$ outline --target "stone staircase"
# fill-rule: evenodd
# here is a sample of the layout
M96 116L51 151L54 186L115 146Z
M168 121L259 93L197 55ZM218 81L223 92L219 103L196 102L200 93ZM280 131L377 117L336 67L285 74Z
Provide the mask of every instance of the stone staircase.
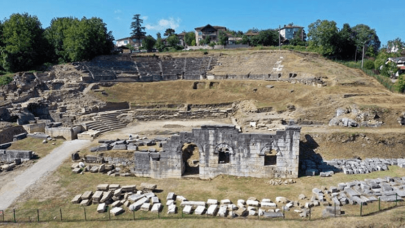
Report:
M88 126L88 129L99 131L101 133L126 127L126 125L120 122L117 118L117 116L123 113L123 111L111 111L107 112L99 112L97 116L93 117L94 121L85 124Z

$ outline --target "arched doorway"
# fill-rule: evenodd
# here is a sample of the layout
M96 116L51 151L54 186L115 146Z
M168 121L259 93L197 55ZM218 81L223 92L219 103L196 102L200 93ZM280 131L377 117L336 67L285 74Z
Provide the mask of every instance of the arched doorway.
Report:
M199 165L200 153L198 148L196 144L192 143L184 143L181 149L182 155L182 176L189 175L194 175L199 174Z

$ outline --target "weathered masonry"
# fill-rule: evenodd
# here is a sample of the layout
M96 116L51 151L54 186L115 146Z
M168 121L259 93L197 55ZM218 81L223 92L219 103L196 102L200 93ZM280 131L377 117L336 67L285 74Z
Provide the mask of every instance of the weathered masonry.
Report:
M282 131L278 131L274 134L239 133L234 125L205 125L198 129L193 129L192 132L182 132L178 135L172 136L163 146L163 151L158 153L144 152L135 152L134 157L135 166L133 172L138 176L157 178L180 178L185 175L190 174L198 174L200 178L205 179L212 178L218 175L223 174L238 176L247 176L263 178L298 178L299 154L299 143L301 127L289 125ZM184 150L184 145L193 145L198 148L198 154L188 154L187 150ZM189 160L190 156L195 160Z
M16 159L21 159L21 161L27 161L32 159L34 154L33 153L32 151L20 150L0 150L0 161L3 162L12 162Z

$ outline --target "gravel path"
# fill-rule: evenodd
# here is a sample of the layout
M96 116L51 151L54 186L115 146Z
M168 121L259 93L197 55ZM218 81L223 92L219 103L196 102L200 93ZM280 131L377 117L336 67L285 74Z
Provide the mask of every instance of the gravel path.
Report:
M27 188L32 185L41 178L43 178L54 171L61 165L63 161L67 158L74 152L90 144L90 140L74 140L72 141L65 141L62 145L55 149L49 154L40 160L32 166L19 175L12 181L8 183L1 187L0 194L0 210L7 209L13 202L18 197L23 193L24 193Z

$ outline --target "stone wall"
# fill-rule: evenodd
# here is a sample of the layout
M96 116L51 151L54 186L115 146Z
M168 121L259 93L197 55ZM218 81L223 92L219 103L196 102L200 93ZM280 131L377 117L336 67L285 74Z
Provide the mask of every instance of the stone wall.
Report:
M42 122L44 123L27 124L22 126L28 133L41 132L45 132L46 123Z
M33 158L33 153L32 151L18 150L0 150L0 161L5 162L12 162L16 159L21 159L21 161L25 161L29 160Z
M135 119L145 121L155 120L168 119L190 119L213 118L227 118L230 113L232 113L232 109L230 108L222 110L216 109L210 109L190 111L168 110L164 110L160 109L156 110L135 110Z
M198 129L193 129L192 132L181 132L180 135L172 136L163 146L163 151L158 153L140 152L136 152L134 155L135 166L133 171L136 175L155 178L181 178L185 168L182 149L184 143L193 143L198 147L199 155L199 177L203 179L213 178L218 175L223 174L238 176L247 176L263 178L298 178L299 154L300 127L296 126L287 126L284 131L277 131L276 134L255 134L239 133L234 125L206 125ZM229 159L226 163L220 162L221 153L228 153ZM274 163L266 163L266 159L269 152L275 157Z
M13 140L13 136L19 134L23 133L27 133L25 129L21 126L17 126L13 127L7 128L0 132L0 144L6 143L8 142L12 142Z
M77 135L82 131L82 127L80 126L76 126L72 127L46 127L45 130L45 134L49 135L51 137L62 137L67 140L72 140L77 139Z

